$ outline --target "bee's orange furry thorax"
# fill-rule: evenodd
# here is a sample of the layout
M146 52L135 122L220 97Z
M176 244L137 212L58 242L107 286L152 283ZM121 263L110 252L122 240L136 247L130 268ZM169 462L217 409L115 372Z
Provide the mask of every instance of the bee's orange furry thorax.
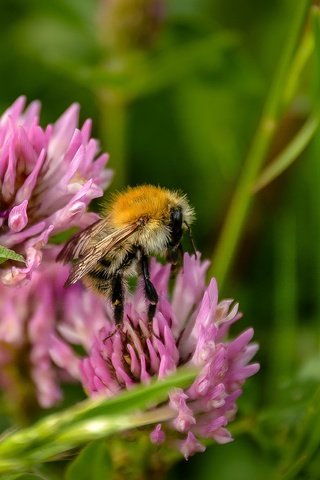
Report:
M113 225L119 227L135 221L142 217L146 217L155 220L161 219L168 211L171 205L176 202L176 197L175 193L163 188L150 185L143 185L138 187L130 188L126 191L115 197L107 212Z

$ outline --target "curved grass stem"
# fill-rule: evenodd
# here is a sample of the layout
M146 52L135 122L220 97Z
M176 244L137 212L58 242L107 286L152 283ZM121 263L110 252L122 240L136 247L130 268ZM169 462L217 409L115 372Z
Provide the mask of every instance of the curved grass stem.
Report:
M319 119L313 116L311 116L305 123L301 129L286 147L262 172L259 176L254 186L253 191L255 193L259 191L268 185L291 165L299 156L307 146L316 132L319 125Z
M213 256L212 264L209 274L217 277L221 286L225 280L235 253L251 203L253 185L271 144L272 138L280 117L285 87L289 80L296 50L311 2L311 0L300 0L296 5L295 15L291 22L281 59L263 109L262 115L250 149L242 170L219 238Z

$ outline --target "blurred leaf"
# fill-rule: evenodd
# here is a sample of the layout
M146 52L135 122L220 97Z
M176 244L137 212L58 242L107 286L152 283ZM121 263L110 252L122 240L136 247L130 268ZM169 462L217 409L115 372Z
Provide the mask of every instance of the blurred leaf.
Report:
M5 247L0 245L0 263L2 263L6 261L7 260L12 260L20 262L26 263L25 260L22 255L18 254L14 251Z
M73 63L76 58L82 59L88 53L90 44L86 43L84 38L77 31L73 31L66 25L60 24L60 22L54 22L53 19L39 18L40 19L35 19L28 25L24 23L24 31L19 33L23 39L27 38L28 42L25 49L29 48L33 56L36 52L40 57L50 59L55 62L62 57L66 59L70 55L73 60ZM42 44L40 49L39 40L41 37Z
M76 24L69 21L69 17L53 15L49 15L45 12L37 11L34 14L22 19L22 21L15 24L13 33L13 38L17 47L22 44L24 45L23 53L35 59L41 60L44 64L53 66L64 65L69 65L72 67L75 63L84 64L94 58L98 53L98 47L95 41L93 28L85 31Z
M69 464L66 473L66 480L96 480L107 479L112 469L111 461L104 441L95 441L92 442L84 448L73 462Z
M60 66L67 73L83 83L92 87L109 89L129 99L145 96L162 89L173 85L197 71L209 68L219 70L226 51L237 43L237 39L235 35L229 32L210 34L204 38L191 41L187 44L175 46L168 50L153 55L149 57L140 53L131 54L117 63L116 66L93 67L67 62L61 62ZM59 68L59 63L55 62L54 65Z
M44 10L48 16L55 17L59 15L61 19L67 19L69 23L73 24L79 28L81 28L85 31L93 28L94 17L96 13L96 2L89 0L83 0L80 2L77 0L54 0L54 2L46 2L43 6Z
M303 381L307 380L308 381L320 381L320 355L319 353L314 356L308 359L307 359L298 372L297 377L298 380Z

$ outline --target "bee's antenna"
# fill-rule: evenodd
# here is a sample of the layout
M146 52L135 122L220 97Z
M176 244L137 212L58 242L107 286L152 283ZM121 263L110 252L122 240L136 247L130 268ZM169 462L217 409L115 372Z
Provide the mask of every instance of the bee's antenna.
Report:
M184 225L185 224L188 231L188 233L192 246L195 257L197 260L197 253L194 240L191 229L188 223L184 221Z

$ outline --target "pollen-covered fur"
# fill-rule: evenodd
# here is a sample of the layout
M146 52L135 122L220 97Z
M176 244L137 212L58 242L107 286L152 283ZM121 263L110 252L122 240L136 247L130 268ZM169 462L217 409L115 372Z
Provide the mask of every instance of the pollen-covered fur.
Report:
M168 217L170 208L178 205L185 209L185 215L190 208L184 196L176 192L172 192L167 189L150 185L143 185L136 187L131 187L115 196L111 204L107 205L105 210L105 214L109 214L111 224L119 228L124 225L140 218L145 217L161 223Z

